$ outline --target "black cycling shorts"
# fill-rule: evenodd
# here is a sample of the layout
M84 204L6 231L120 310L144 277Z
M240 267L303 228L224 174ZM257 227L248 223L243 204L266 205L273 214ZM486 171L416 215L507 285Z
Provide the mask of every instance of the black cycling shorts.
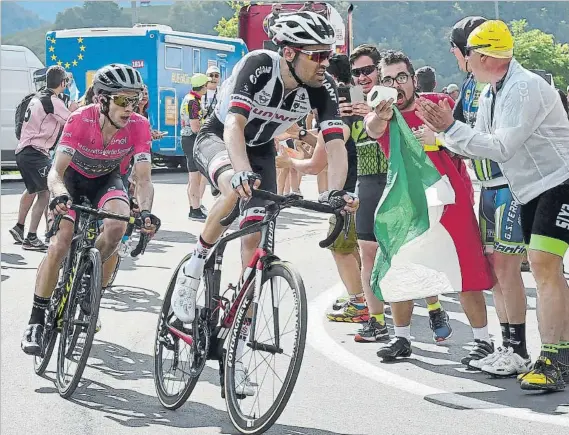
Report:
M374 234L375 211L382 196L386 185L387 178L386 174L379 174L375 175L358 176L356 186L356 194L360 201L360 205L356 213L356 231L359 240L376 242L376 238Z
M218 189L218 178L221 173L229 170L233 170L227 149L223 140L223 125L214 115L205 122L197 136L193 152L194 161L198 169L208 180L212 186ZM276 153L274 142L271 141L262 145L251 147L246 147L248 157L253 171L261 176L260 188L273 193L277 192L277 180L275 160ZM246 203L239 222L240 227L246 224L261 221L265 215L264 205L266 201L254 198Z
M565 183L544 192L526 204L522 205L521 210L521 224L525 242L529 244L529 249L542 251L557 255L563 258L569 247L569 179Z
M36 193L48 190L47 180L47 176L51 167L51 159L46 155L30 146L26 146L18 153L16 155L15 159L19 170L27 190L30 194Z
M187 168L189 173L198 172L198 169L196 165L194 160L193 153L194 146L196 139L196 135L195 134L188 136L182 136L181 144L184 153L186 157L187 164Z
M118 168L109 174L95 178L88 178L75 171L72 167L68 167L65 172L64 177L64 183L66 188L74 201L79 202L81 196L85 196L91 202L91 206L99 209L104 207L105 203L111 200L118 199L123 201L130 206L130 201ZM74 222L76 214L74 210L69 210L71 211L64 217Z

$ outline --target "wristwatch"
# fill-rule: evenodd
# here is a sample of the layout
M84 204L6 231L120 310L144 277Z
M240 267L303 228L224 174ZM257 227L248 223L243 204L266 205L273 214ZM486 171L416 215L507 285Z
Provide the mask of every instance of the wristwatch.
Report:
M303 139L307 134L307 130L305 129L300 129L299 132L299 139Z

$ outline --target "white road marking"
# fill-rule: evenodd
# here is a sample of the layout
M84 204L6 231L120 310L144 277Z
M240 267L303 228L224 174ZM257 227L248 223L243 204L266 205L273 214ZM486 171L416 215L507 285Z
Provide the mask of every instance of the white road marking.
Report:
M560 426L569 427L569 419L564 416L551 415L538 413L526 408L515 408L462 396L417 382L376 366L356 356L348 351L329 336L324 327L325 311L335 298L342 294L344 290L343 285L339 283L311 301L308 306L308 323L307 342L325 357L346 369L389 387L415 395L428 400L427 396L456 397L456 402L460 406L482 412L529 421L544 423ZM444 385L444 377L448 376L440 374L442 381L440 385ZM429 402L437 403L436 397ZM449 401L450 405L455 401Z

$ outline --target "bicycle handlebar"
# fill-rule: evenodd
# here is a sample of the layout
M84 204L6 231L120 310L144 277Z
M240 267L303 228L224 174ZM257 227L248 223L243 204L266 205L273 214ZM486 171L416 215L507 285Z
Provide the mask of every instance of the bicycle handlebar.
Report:
M336 210L328 205L317 202L305 200L300 198L296 195L280 195L260 189L254 189L252 192L252 197L256 197L260 199L271 201L277 204L283 204L288 207L297 207L312 211L336 215L336 222L333 230L327 238L319 242L320 247L325 248L331 245L337 238L344 227L345 217L341 214L341 210ZM239 216L239 207L240 201L238 201L230 213L230 214L220 220L220 224L225 227L230 225Z
M71 209L76 211L94 216L98 219L111 219L128 222L126 233L130 238L135 227L142 227L142 219L129 216L91 208L76 204L72 204ZM133 258L144 252L146 246L149 241L149 237L145 234L141 232L141 236L137 245L130 254ZM60 223L64 215L57 215L54 219L51 229L47 232L46 236L50 238L54 236L58 232Z

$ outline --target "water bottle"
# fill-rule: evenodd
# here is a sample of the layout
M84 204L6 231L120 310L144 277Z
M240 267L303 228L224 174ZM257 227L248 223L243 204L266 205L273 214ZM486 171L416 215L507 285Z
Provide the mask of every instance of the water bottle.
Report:
M124 258L130 255L131 251L131 240L129 236L124 235L121 240L119 247L118 253L119 257Z

